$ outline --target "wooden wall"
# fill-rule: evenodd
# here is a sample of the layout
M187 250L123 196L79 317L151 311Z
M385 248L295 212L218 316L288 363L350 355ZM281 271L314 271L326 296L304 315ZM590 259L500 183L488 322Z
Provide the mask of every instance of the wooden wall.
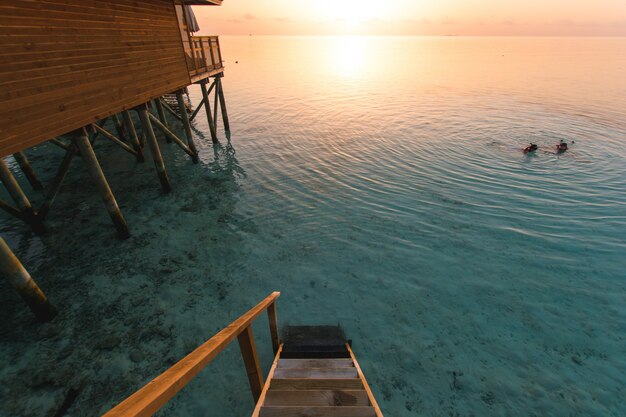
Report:
M0 0L0 157L68 132L187 85L190 81L173 0Z

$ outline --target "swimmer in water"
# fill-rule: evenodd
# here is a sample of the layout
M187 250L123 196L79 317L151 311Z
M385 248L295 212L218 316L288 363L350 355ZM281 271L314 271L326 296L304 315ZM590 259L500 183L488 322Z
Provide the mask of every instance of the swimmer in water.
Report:
M556 145L557 151L558 153L562 153L568 150L568 144L562 140L560 140L560 143Z
M534 152L538 149L538 145L533 143L529 143L531 144L525 148L523 152L525 153L525 154Z

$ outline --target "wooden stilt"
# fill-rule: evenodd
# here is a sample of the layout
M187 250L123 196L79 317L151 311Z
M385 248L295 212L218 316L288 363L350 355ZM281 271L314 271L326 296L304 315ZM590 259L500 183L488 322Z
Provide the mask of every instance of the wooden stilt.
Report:
M139 160L139 156L135 150L135 149L128 145L117 137L112 134L105 129L93 123L91 126L97 132L113 142L129 153L133 154Z
M46 198L43 203L38 212L43 221L47 216L69 169L71 162L78 150L75 144L72 142L68 147L65 155L60 165L54 178L50 184L47 193Z
M255 403L257 402L263 389L264 383L262 373L260 369L259 361L251 325L248 325L244 331L238 336L238 340L242 356L244 362L253 396Z
M96 184L98 190L120 238L127 239L130 235L127 224L121 212L104 174L91 145L87 131L83 128L78 130L73 140L80 152L89 172Z
M126 141L126 138L124 132L124 128L123 124L120 119L118 114L114 114L113 117L115 125L116 130L118 134L119 139L123 140L121 141ZM103 124L99 126L103 128L104 122Z
M221 111L225 132L228 139L230 138L230 127L226 104L223 88L222 81L223 74L219 74L217 77L219 97Z
M189 155L193 158L193 157L197 155L193 153L185 143L168 128L161 123L155 116L150 113L147 113L150 119L154 126L155 126L161 130L165 136L169 138L175 143Z
M140 142L133 123L129 110L122 111L122 115L128 134L131 145L135 151L138 162L144 162L145 160Z
M20 211L23 215L23 219L30 225L34 233L39 235L45 233L46 229L41 219L37 214L15 178L4 161L5 160L0 159L0 178Z
M169 127L165 115L164 109L160 100L160 98L158 98L153 100L157 111L157 113L159 120L164 126ZM167 143L171 143L172 142L171 138L169 138L166 134L165 138Z
M155 107L156 107L158 116L160 121L167 127L169 127L166 117L163 105L159 97L158 99L154 99Z
M19 151L13 155L20 167L24 173L27 179L34 190L41 190L44 188L42 183L38 178L28 159L23 151Z
M51 143L63 149L67 150L70 147L62 141L57 138L54 138L50 140Z
M213 118L215 126L216 131L217 130L218 124L218 120L217 116L218 110L219 86L220 87L218 80L215 78L213 83L215 86L214 102L213 113Z
M181 120L183 124L187 141L188 148L195 154L191 157L194 163L198 163L198 152L195 146L192 133L188 114L186 110L182 90L176 91L176 96L180 112Z
M163 105L164 109L168 111L168 113L177 119L181 121L182 121L182 119L180 115L165 102L162 99L161 104Z
M162 156L150 119L146 104L134 108L138 113L142 125L142 129L151 152L157 172L162 188L165 193L171 192L171 187Z
M15 288L39 321L50 321L56 316L57 312L55 308L49 302L44 294L2 238L0 236L0 275L4 276L14 288Z
M216 129L211 112L210 102L208 93L206 85L207 81L203 79L200 83L201 89L203 95L203 99L205 107L207 118L212 139L212 141L214 144L218 142Z

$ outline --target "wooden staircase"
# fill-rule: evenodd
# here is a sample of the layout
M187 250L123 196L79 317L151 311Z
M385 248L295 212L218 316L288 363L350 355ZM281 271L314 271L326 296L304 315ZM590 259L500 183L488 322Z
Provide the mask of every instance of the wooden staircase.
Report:
M305 331L299 333L299 340L294 342L287 337L281 344L252 417L383 417L381 412L353 353L349 343L342 339L311 340L315 337L302 340L303 335L307 338L307 330L314 327L299 327ZM331 333L340 329L330 327Z
M351 343L346 341L342 330L337 326L285 326L281 341L278 335L278 327L275 301L281 294L275 291L256 306L233 322L163 373L109 411L102 417L151 417L171 399L224 349L237 338L239 343L251 390L256 403L253 417L383 417L351 348ZM267 312L273 349L276 355L266 381L262 375L251 325L263 312Z

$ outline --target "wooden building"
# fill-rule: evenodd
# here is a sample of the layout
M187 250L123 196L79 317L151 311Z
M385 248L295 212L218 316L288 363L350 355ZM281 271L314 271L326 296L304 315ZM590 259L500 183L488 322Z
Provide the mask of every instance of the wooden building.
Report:
M222 71L222 65L217 37L193 37L185 28L181 0L0 0L0 49L3 63L0 72L0 156L6 156L164 95ZM188 1L184 4L221 4L220 0Z
M221 0L0 0L0 177L13 203L0 199L0 209L25 221L36 234L46 232L44 222L74 157L79 154L89 175L95 183L120 237L128 238L129 230L92 146L97 137L110 140L142 162L144 146L149 148L163 191L170 192L170 184L155 131L182 148L196 164L198 160L191 121L204 106L213 143L217 143L217 115L220 108L226 136L231 137L221 80L224 70L218 36L194 36L188 25L192 13L191 6L220 6ZM64 148L66 153L53 180L42 185L23 151L47 141ZM36 208L15 178L4 158L13 156L34 190L40 192L42 204ZM204 97L190 116L183 96L186 86L199 83ZM5 259L13 259L7 246Z

